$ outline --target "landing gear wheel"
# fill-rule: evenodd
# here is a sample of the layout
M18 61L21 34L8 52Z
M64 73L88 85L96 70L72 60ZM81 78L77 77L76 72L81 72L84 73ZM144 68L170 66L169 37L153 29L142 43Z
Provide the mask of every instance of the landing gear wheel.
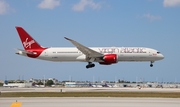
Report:
M90 69L89 65L86 65L87 70L89 67Z
M95 64L92 64L91 67L95 67Z
M86 65L87 70L89 68L95 67L95 64L91 63L93 62L88 62L88 65Z
M154 61L151 61L150 63L150 67L154 67L153 66Z
M150 64L150 67L153 67L153 64Z

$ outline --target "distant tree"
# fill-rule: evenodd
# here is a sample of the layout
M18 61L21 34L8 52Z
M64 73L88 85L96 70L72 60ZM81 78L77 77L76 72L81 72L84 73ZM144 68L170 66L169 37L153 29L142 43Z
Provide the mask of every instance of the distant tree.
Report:
M123 80L121 80L120 83L125 83L125 81Z
M122 80L118 79L118 83L122 82L120 81Z
M10 80L9 79L8 83L16 83L14 81Z
M126 83L130 83L130 81L126 81Z
M43 82L42 83L41 81L36 84L38 85L44 85Z
M0 86L3 86L3 83L0 83Z
M19 81L16 83L24 83L24 81Z
M54 84L55 83L51 80L48 80L46 84L46 86L50 86Z

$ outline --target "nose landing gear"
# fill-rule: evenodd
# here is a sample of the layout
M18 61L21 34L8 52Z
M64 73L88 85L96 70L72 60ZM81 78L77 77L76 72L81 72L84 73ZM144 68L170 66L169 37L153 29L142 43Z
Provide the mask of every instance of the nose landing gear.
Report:
M150 67L153 67L153 64L150 64Z
M154 67L153 66L154 61L151 61L150 67Z

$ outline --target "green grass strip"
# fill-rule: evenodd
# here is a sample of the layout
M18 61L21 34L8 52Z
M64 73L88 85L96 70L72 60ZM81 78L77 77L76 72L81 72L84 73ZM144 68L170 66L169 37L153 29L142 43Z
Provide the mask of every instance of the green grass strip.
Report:
M11 92L9 93L1 93L0 97L150 97L167 98L180 98L180 93L174 93L176 92L169 93L165 92L167 93L155 92Z

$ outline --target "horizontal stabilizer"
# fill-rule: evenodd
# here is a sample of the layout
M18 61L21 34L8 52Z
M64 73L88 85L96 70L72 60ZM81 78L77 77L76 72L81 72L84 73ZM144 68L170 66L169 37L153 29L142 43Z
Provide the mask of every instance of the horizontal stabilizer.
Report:
M33 55L37 53L27 51L25 50L19 49L15 49L15 50L19 51L15 53L17 54L24 53L25 54L29 54Z

